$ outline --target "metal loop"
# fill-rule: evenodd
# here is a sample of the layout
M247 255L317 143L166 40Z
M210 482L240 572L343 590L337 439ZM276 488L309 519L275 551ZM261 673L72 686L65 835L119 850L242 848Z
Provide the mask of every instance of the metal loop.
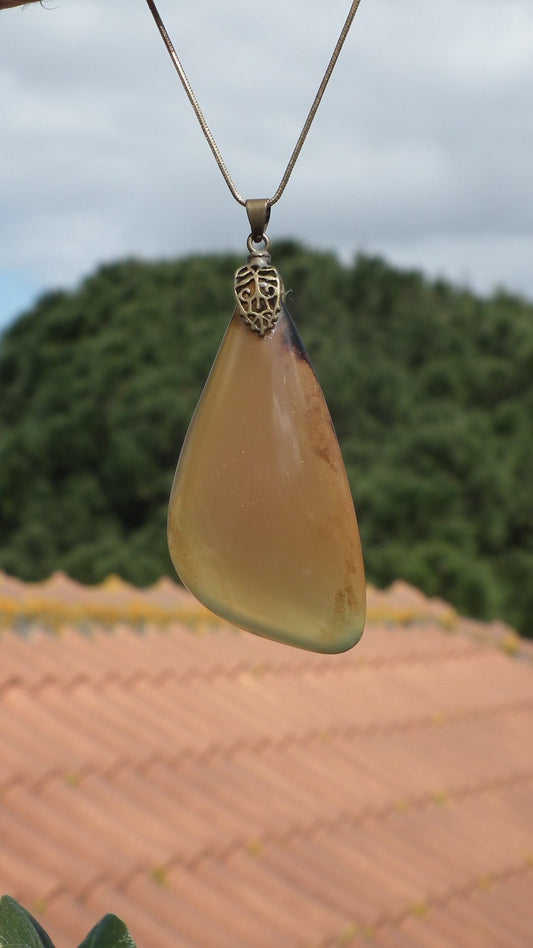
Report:
M247 239L247 247L249 254L256 254L269 253L271 245L271 241L267 234L263 234L257 241L252 232ZM253 245L261 242L265 243L263 248L258 248Z

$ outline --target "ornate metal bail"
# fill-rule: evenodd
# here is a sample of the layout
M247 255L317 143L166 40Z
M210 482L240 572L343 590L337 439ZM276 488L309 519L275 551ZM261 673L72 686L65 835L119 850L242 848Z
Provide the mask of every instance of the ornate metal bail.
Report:
M271 265L270 240L265 232L270 216L270 202L266 199L249 199L245 204L251 230L247 243L249 254L247 263L237 270L234 280L234 292L238 311L246 326L263 337L267 331L273 329L277 321L284 296L284 286L278 271ZM253 246L263 242L263 249Z

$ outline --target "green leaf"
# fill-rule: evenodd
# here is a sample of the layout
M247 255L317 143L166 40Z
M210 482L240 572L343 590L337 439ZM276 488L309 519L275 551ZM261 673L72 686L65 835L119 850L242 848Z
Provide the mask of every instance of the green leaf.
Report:
M135 944L124 922L116 916L112 914L106 914L91 931L78 948L136 948Z
M0 948L54 948L53 944L45 931L33 917L18 903L7 895L0 898Z

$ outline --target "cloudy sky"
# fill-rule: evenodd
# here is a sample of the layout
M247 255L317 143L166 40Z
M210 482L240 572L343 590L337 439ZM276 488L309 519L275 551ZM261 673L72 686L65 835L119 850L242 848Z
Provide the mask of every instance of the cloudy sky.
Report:
M333 249L347 259L359 251L381 255L402 266L415 266L486 293L502 285L533 299L533 2L527 0L364 0L286 193L272 211L270 237L295 237L314 247ZM46 4L0 11L0 327L49 288L74 286L101 262L132 255L155 258L222 249L244 250L248 227L244 211L233 201L195 120L144 0L47 0ZM250 4L240 0L160 0L160 10L239 189L247 197L269 197L276 188L350 4L348 0L281 0Z

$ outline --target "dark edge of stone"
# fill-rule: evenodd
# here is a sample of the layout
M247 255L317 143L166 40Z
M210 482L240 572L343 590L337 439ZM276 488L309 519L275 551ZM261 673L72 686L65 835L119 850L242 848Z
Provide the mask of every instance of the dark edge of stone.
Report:
M283 340L289 349L293 351L297 357L306 362L314 372L313 367L304 344L301 338L294 322L285 304L281 303L280 316L282 318L281 327L283 335Z

